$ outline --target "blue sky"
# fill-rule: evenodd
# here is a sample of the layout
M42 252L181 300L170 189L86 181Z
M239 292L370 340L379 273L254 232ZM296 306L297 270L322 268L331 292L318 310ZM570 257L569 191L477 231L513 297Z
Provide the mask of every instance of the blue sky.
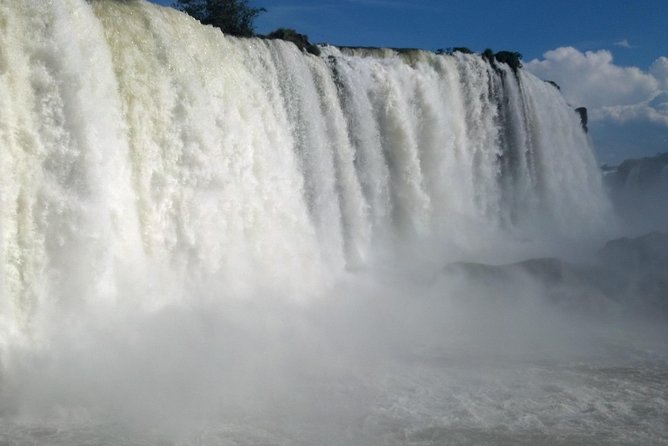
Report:
M644 156L668 150L668 94L663 94L668 88L668 0L393 0L251 0L251 5L268 9L255 23L258 33L267 33L279 27L290 27L308 35L312 41L355 46L413 47L433 50L455 46L466 46L477 52L488 48L518 51L523 54L526 68L541 77L554 80L561 85L566 98L575 105L584 105L590 108L592 138L602 161L613 163L630 156ZM153 0L161 4L171 4L173 0Z

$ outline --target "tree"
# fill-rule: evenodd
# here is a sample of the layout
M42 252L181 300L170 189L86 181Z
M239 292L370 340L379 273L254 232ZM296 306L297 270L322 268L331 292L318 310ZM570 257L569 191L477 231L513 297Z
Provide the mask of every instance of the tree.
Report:
M211 25L220 28L224 33L237 36L250 37L254 35L254 31L253 22L261 13L267 10L264 8L254 8L249 5L247 0L176 0L174 7L185 12L206 25Z

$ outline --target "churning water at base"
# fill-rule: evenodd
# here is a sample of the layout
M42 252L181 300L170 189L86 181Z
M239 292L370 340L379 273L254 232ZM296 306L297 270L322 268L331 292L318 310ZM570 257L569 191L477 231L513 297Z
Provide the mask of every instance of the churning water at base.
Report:
M0 1L0 444L266 444L639 444L666 441L666 356L660 341L663 324L628 316L625 304L595 293L580 305L582 283L565 281L561 301L548 300L550 281L522 274L508 283L469 271L454 273L442 269L452 261L504 263L539 255L584 256L616 229L591 148L577 116L553 86L523 72L470 55L324 48L320 57L303 54L288 42L230 38L173 10L138 1Z

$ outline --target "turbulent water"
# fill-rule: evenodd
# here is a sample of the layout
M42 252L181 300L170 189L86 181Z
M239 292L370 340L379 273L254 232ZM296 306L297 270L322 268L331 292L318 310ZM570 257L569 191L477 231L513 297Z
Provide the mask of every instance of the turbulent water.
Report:
M534 255L581 253L615 231L614 220L586 132L557 89L525 72L472 55L322 47L321 57L304 54L289 42L230 38L173 10L138 1L0 0L0 438L1 444L363 444L623 444L667 441L664 352L649 349L654 332L635 333L632 322L607 332L608 323L565 315L542 300L543 284L528 280L493 292L462 276L442 276L443 265L454 260L504 262ZM618 315L618 305L605 303L603 313Z

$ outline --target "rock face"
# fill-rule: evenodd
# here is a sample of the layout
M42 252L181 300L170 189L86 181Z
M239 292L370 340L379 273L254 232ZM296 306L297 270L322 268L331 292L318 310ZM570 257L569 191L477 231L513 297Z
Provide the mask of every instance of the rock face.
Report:
M559 85L555 82L551 80L545 80L545 82L546 82L553 86L558 90L561 91L561 89Z
M616 269L621 269L627 271L652 272L650 271L664 272L668 274L668 233L653 232L642 236L634 238L622 238L609 241L601 250L599 254L604 264Z
M573 267L567 263L557 258L536 258L522 261L517 263L498 265L491 265L476 263L459 262L448 265L445 269L446 272L463 271L474 278L484 281L508 280L516 274L525 275L549 285L555 285L563 282L567 277L572 278L575 271Z
M668 233L653 232L636 238L623 238L609 241L599 253L602 263L607 270L608 275L615 284L615 293L626 301L645 308L660 317L668 318Z
M510 264L494 265L475 263L455 263L445 266L443 275L454 277L463 276L476 286L475 294L511 301L519 295L529 295L576 314L622 314L626 313L648 315L652 318L668 321L668 233L653 232L637 238L622 238L608 241L598 254L598 261L590 264L575 264L555 258L538 258Z
M454 275L463 274L469 281L482 290L479 294L494 296L494 299L505 299L510 302L524 296L534 300L543 300L550 304L577 314L589 314L602 312L602 308L613 308L617 310L618 305L606 285L606 281L602 278L603 272L596 267L585 265L577 265L555 258L534 258L511 264L495 265L472 263L456 263L446 266L443 274Z
M665 172L668 165L668 152L651 157L647 157L638 159L631 159L623 161L616 169L616 178L619 183L626 183L632 180L638 187L645 188L650 187L658 181L665 180Z
M585 107L580 107L575 109L575 111L579 114L581 122L582 128L583 128L585 132L588 132L588 126L587 128L588 122L588 115L587 108Z
M487 48L481 53L481 57L489 63L494 68L498 71L497 63L507 64L516 76L518 71L522 66L521 61L522 57L521 53L512 51L501 51L494 53L491 49Z
M604 179L616 210L624 222L637 232L659 231L668 231L668 152L651 157L627 160L616 166L603 166Z

